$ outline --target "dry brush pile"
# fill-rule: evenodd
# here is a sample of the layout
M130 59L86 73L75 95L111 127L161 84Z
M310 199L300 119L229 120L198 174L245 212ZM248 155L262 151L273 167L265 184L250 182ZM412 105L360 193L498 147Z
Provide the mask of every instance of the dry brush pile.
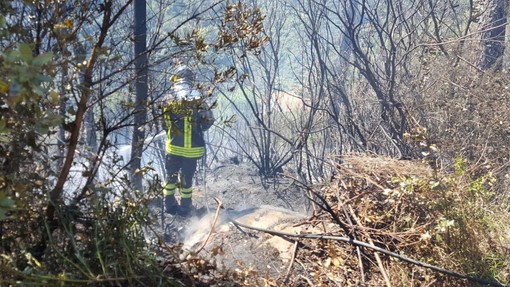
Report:
M289 263L288 273L280 278L252 278L248 283L265 286L504 286L510 282L510 259L507 247L509 240L507 233L509 214L493 201L495 193L493 189L495 179L491 174L472 176L464 161L457 159L454 173L435 171L420 162L404 161L381 156L352 155L339 158L336 175L328 182L321 185L308 188L317 209L308 221L301 223L302 233L296 235L272 232L295 242L295 255Z

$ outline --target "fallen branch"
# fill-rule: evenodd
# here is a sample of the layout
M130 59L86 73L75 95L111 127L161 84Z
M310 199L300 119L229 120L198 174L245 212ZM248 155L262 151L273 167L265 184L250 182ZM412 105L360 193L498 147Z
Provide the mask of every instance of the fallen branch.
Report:
M317 234L297 234L265 229L247 225L240 223L233 219L230 219L233 224L237 226L270 234L283 237L300 238L314 239L331 240L349 243L355 246L359 246L374 250L412 264L422 267L444 274L474 282L495 287L509 287L509 285L503 285L497 282L487 280L459 273L409 258L368 243L345 237Z

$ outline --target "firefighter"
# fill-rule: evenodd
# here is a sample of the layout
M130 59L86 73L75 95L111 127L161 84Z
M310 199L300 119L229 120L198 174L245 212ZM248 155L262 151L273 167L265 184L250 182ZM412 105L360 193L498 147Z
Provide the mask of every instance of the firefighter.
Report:
M194 88L195 74L185 65L178 65L172 77L172 87L163 109L166 133L166 157L165 161L166 181L163 192L166 213L187 217L193 214L192 193L192 183L198 160L205 154L205 147L204 132L210 128L214 122L213 114L198 90ZM180 198L180 204L176 201L176 190L179 190Z

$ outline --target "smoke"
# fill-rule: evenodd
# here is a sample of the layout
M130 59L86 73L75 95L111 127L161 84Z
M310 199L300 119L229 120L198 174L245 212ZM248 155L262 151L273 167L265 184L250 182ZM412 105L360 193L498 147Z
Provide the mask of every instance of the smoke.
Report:
M191 218L185 229L183 230L182 239L184 243L183 248L191 251L202 243L206 239L212 228L214 228L213 232L215 236L227 233L231 231L233 226L230 222L234 220L247 225L259 228L270 229L282 223L293 221L302 220L306 218L306 214L295 212L284 208L267 205L258 207L254 207L238 210L221 210L215 223L214 220L214 212L208 214L200 219L196 217Z

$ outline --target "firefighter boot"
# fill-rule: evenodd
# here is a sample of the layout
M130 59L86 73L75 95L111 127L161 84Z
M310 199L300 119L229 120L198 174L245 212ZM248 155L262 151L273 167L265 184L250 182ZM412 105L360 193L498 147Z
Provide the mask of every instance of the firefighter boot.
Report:
M178 215L184 217L191 217L193 214L193 210L192 199L190 198L181 198L181 203L178 211Z
M179 207L179 205L178 205L174 195L165 195L164 199L165 203L165 212L173 215L177 214Z

